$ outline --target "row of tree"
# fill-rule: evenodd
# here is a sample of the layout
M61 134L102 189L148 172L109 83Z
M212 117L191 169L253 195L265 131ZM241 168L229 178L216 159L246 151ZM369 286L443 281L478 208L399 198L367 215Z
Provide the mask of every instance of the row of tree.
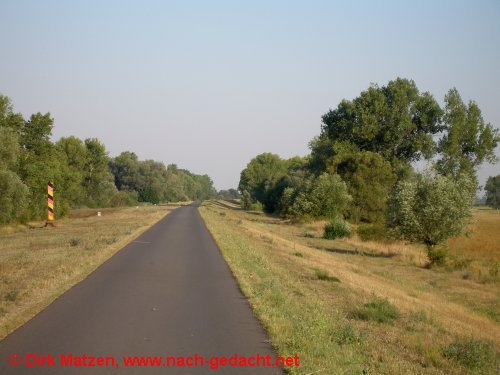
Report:
M49 113L44 114L38 113L32 115L26 121L21 114L14 112L10 99L0 94L0 223L7 223L15 220L20 221L42 218L46 215L46 206L47 182L52 181L56 188L56 216L65 215L70 208L134 205L138 202L154 203L215 198L216 192L209 176L194 174L173 164L166 166L162 163L151 160L140 161L133 152L124 152L114 158L110 158L105 146L96 138L82 140L72 136L61 138L55 143L51 141L53 121Z
M464 103L456 89L451 89L445 97L443 109L429 92L420 92L412 80L398 78L384 86L372 85L353 100L343 100L336 108L323 115L320 135L310 142L311 154L303 158L297 157L285 160L274 154L264 153L252 159L241 173L239 188L242 194L243 207L249 209L262 209L286 218L306 219L311 218L345 218L353 222L363 222L384 224L396 228L407 239L420 241L432 246L443 241L446 236L459 234L470 214L477 187L477 168L484 162L496 162L495 149L500 138L497 130L483 120L480 109L475 102ZM425 161L431 166L424 174L418 174L413 167L417 161Z

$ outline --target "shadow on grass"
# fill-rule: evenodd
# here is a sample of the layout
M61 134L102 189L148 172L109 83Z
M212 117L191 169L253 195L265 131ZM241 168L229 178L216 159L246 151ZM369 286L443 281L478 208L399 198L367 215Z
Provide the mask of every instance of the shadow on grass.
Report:
M352 255L357 255L370 257L377 258L391 258L395 256L397 254L393 253L376 253L368 252L356 249L354 250L343 249L333 248L328 248L322 247L322 249L326 250L326 251L339 254Z

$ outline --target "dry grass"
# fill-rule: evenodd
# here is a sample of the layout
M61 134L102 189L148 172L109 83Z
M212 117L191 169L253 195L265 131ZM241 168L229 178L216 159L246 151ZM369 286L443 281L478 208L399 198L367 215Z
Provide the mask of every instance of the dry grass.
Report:
M498 323L498 282L480 283L472 279L464 279L461 273L445 269L426 269L424 252L419 247L397 242L385 244L363 242L358 238L330 241L320 238L323 223L301 224L286 223L278 219L222 207L218 204L210 204L202 209L202 214L247 297L269 332L273 343L281 354L299 354L304 365L295 373L306 373L325 369L323 373L381 373L388 374L411 373L468 373L473 370L443 354L453 341L471 338L492 342L497 354L500 341L500 329ZM397 312L392 324L384 324L358 318L363 308L374 305L385 299ZM341 282L327 282L317 279L317 269L337 279ZM496 363L486 363L480 371L487 373L494 370ZM382 309L375 314L383 316L386 312Z
M468 276L482 282L498 281L500 270L500 210L478 209L475 212L475 219L469 230L469 235L450 239L448 243L454 266L458 269L462 269Z
M41 228L44 223L32 223L33 230L26 226L13 226L0 228L0 340L31 318L72 286L83 279L107 259L170 211L172 206L151 207L112 209L99 209L102 213L101 217L96 216L96 210L78 210L72 213L72 217L58 221L55 227Z

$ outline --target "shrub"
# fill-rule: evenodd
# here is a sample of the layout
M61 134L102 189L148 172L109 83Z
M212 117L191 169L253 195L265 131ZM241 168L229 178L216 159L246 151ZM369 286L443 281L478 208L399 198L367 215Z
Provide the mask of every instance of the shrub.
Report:
M347 223L342 219L338 217L335 217L330 220L330 222L324 226L324 239L333 239L345 237L351 237L351 231Z
M427 248L427 252L429 260L429 265L443 265L446 261L448 254L447 247L443 245L439 246L428 246Z
M464 341L457 339L444 349L443 353L445 357L452 359L458 362L462 365L472 370L480 370L485 371L487 369L494 370L496 358L496 354L493 342L488 340L477 340L472 338Z
M395 306L390 303L387 299L380 298L376 298L368 303L364 304L362 308L356 311L355 316L359 319L369 321L374 321L380 323L392 323L399 315L397 310Z
M258 202L251 203L249 206L248 210L253 211L263 212L263 206L261 202L257 201Z

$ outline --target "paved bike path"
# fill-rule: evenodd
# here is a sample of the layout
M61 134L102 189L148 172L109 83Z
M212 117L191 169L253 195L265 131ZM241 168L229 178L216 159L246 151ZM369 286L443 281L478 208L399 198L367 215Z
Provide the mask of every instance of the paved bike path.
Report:
M205 367L123 367L122 356L192 356L196 354L206 359L216 356L256 356L275 356L264 330L256 319L199 214L196 204L176 209L113 256L88 277L68 291L30 321L0 342L0 374L214 374L282 374L282 369L275 367L221 367L217 370ZM60 354L78 356L113 356L118 364L118 369L108 360L108 366L60 367ZM56 366L26 367L25 360L28 353L53 356ZM9 365L8 358L18 353L23 362L19 367ZM37 357L29 357L32 362Z

